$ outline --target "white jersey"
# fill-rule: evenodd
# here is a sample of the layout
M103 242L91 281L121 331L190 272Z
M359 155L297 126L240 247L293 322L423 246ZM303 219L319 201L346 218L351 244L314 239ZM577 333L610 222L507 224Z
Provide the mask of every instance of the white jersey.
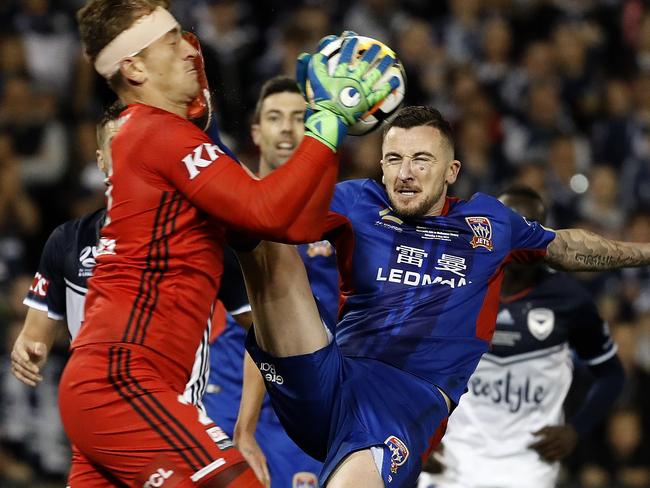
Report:
M468 384L469 392L462 397L457 408L450 417L447 432L443 441L443 457L447 472L443 478L448 478L463 487L538 488L554 485L559 469L559 464L542 461L536 452L527 447L536 440L532 433L548 425L563 424L563 403L571 384L573 367L569 348L567 343L547 349L506 358L485 354Z
M529 446L538 440L532 433L550 425L564 424L563 405L573 378L572 348L586 364L596 365L615 356L616 347L588 294L565 274L546 272L538 285L524 296L501 304L491 351L484 355L468 383L468 390L450 416L447 431L442 442L443 447L442 460L446 470L430 484L423 482L419 485L440 488L548 488L555 486L560 464L545 461Z

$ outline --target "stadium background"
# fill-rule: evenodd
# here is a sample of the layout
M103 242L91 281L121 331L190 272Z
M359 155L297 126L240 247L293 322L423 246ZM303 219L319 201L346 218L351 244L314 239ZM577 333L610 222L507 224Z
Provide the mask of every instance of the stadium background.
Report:
M386 42L397 51L408 73L407 104L432 104L454 123L462 171L453 193L465 197L476 191L495 193L512 182L525 183L539 191L551 206L551 227L582 226L615 238L650 242L650 3L639 0L367 0L293 1L173 0L172 9L185 28L194 30L202 40L223 137L252 168L258 158L248 134L250 116L261 82L281 72L292 76L297 53L312 49L323 35L350 29ZM62 486L69 455L59 426L56 405L56 380L65 360L66 338L63 331L45 373L46 381L34 391L11 378L8 354L26 313L21 301L30 284L44 241L56 224L102 206L102 178L94 166L95 124L104 106L112 101L112 94L82 59L74 17L83 0L1 0L0 5L0 335L0 487ZM578 276L598 300L601 313L609 322L628 376L625 390L607 421L581 445L565 466L563 487L650 487L650 269ZM378 177L380 135L361 138L348 138L342 152L342 178ZM579 386L569 408L578 401L588 379L578 368Z

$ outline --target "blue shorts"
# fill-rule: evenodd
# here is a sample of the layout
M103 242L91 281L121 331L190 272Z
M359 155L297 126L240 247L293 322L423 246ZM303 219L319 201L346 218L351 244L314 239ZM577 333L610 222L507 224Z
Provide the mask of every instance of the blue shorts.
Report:
M287 433L302 449L313 457L324 462L319 478L320 485L324 486L330 475L343 459L353 452L375 446L373 454L386 487L414 487L421 469L422 458L429 450L448 414L445 399L435 386L409 373L377 360L366 358L344 357L335 342L311 354L281 358L274 357L261 350L256 343L252 327L247 338L246 347L263 375L272 405Z

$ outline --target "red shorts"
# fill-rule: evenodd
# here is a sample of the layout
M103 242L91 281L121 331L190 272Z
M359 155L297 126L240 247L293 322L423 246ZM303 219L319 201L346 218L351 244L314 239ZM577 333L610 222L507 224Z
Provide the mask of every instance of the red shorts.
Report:
M242 456L222 430L195 406L187 403L179 392L166 383L156 366L156 355L145 351L140 346L120 345L85 346L74 350L62 376L59 391L59 405L64 428L75 449L69 483L71 487L102 487L119 485L136 486L201 486L225 470L237 465L237 473L246 467Z

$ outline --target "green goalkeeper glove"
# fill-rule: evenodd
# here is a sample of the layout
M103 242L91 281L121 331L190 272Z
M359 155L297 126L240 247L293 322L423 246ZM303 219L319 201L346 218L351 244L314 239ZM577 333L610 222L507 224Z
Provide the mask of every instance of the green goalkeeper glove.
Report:
M394 62L394 58L388 55L384 56L375 68L370 68L381 49L379 45L373 44L356 64L352 63L357 42L357 38L347 38L343 43L340 57L332 75L328 71L328 58L320 53L312 55L302 54L298 60L298 83L301 87L301 79L309 81L313 93L310 109L306 115L305 127L306 135L317 139L336 151L347 131L347 128L355 123L370 109L385 98L400 85L397 77L393 77L379 88L372 88L375 84Z

